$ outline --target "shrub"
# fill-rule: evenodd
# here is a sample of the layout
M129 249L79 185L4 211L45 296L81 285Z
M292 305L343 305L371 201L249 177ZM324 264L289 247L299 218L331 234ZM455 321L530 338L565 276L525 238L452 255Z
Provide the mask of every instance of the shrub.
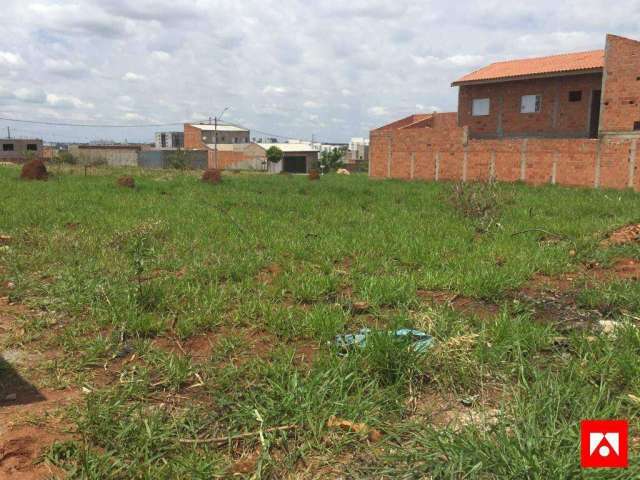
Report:
M69 152L67 151L61 151L57 152L54 158L54 162L60 165L65 164L71 165L75 165L77 162L76 158Z
M183 150L178 149L178 150L169 155L167 159L170 166L175 169L181 170L185 170L188 166L188 160L186 152Z
M452 206L460 215L473 221L476 225L476 229L480 232L486 232L498 221L503 200L495 182L491 181L487 182L469 183L459 182L453 185L449 199Z

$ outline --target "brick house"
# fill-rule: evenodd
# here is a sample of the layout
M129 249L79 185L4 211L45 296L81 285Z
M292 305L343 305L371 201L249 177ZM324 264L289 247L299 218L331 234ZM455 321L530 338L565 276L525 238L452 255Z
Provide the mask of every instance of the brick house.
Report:
M463 77L451 85L459 87L458 120L460 126L468 126L471 138L545 137L566 138L594 138L598 137L600 107L604 62L604 50L577 53L495 63Z
M216 140L216 132L217 134L217 144L245 144L250 142L250 130L233 125L221 124L216 125L208 124L184 124L184 149L206 149L206 144L214 144Z
M458 112L411 116L371 131L370 173L371 177L439 180L482 180L491 178L499 180L617 188L640 188L640 177L637 173L636 158L640 129L640 42L607 34L605 50L601 50L495 63L464 76L452 83L459 89Z

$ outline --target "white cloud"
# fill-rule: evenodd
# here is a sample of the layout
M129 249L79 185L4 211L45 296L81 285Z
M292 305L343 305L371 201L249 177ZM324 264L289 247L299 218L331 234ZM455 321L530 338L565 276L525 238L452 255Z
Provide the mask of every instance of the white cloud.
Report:
M381 116L385 116L389 115L389 113L386 107L382 106L372 106L374 107L370 107L367 111L370 115L379 117Z
M30 88L24 87L16 90L14 93L15 98L23 102L27 103L31 103L40 104L45 103L47 99L47 96L43 89L37 88Z
M146 120L146 117L143 116L139 114L131 112L129 112L125 114L121 117L125 120L132 121L139 121Z
M87 67L81 62L74 63L67 59L54 59L50 58L45 60L44 67L47 72L67 77L79 77L87 74Z
M131 72L127 72L127 73L123 75L122 80L128 81L131 82L136 82L145 80L145 76Z
M25 63L21 55L16 53L5 51L0 51L0 66L11 68L21 67L25 65Z
M431 55L420 56L418 55L412 55L411 57L414 63L419 66L424 66L440 68L465 67L473 67L481 65L485 62L485 57L481 55L460 54L446 57L439 57Z
M70 95L47 94L46 99L46 103L50 106L54 108L67 109L91 109L95 107L92 103L84 102L78 98Z
M287 88L283 86L281 86L267 85L262 91L263 94L267 94L267 95L271 94L280 95L284 94L287 92Z
M152 59L160 62L164 62L169 60L173 57L168 52L160 50L156 50L156 51L151 52L151 55Z
M304 102L303 105L306 108L310 108L314 109L322 107L321 106L321 104L315 101L309 100L308 100Z

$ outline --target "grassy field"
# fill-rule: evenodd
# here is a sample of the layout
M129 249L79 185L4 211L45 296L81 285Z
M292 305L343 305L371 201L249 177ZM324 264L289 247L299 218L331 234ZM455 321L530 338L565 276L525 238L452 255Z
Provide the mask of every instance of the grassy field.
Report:
M619 258L640 260L640 243L602 247L607 232L640 220L640 197L635 193L498 184L489 220L466 217L451 204L452 185L370 180L364 176L326 176L316 183L299 176L227 175L219 186L202 184L194 173L134 171L136 189L117 188L114 181L123 171L64 172L45 182L19 182L16 168L0 167L0 234L10 237L0 249L0 295L27 309L0 328L0 351L29 351L31 363L0 361L0 373L11 368L44 392L66 391L73 401L60 408L56 428L61 437L46 448L41 461L74 478L332 478L639 478L637 419L640 407L640 289L635 278L614 275ZM623 418L632 421L631 470L581 472L579 464L579 421L588 418ZM416 328L434 336L435 344L425 353L418 353L385 333L398 328ZM356 332L365 326L373 330L366 347L341 354L331 343L337 334ZM331 416L364 424L361 428L327 426ZM615 331L603 333L600 320L615 321ZM29 418L39 429L51 428L46 418ZM553 288L540 286L545 278Z

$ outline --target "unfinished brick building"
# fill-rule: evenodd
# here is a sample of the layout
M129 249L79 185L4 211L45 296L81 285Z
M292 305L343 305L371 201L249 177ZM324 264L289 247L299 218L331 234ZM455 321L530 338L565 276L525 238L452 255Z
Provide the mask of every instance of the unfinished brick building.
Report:
M491 178L502 181L523 181L534 184L553 183L568 185L640 189L640 179L636 173L637 142L640 137L640 42L608 34L605 50L495 63L464 76L452 84L460 88L458 112L411 116L371 131L370 177L436 180L482 180Z

